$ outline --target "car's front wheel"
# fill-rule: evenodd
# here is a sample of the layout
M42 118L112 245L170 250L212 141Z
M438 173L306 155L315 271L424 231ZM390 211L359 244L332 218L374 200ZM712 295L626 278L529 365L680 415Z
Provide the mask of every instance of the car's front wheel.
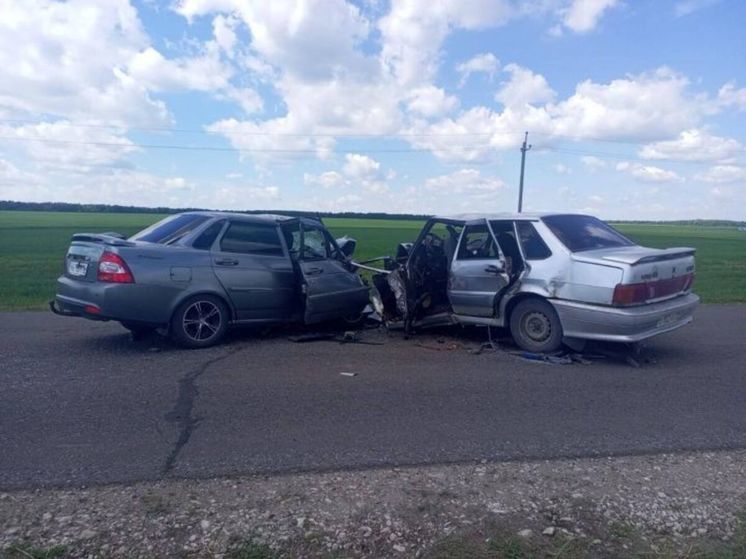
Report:
M179 305L172 318L170 331L172 339L179 345L188 348L202 348L211 346L219 342L224 336L227 330L229 318L228 310L225 304L217 297L210 295L199 295L188 299Z
M512 337L518 346L527 351L539 353L549 353L557 350L561 347L563 336L562 327L559 317L550 303L542 299L534 298L520 301L513 310L510 317L510 328Z

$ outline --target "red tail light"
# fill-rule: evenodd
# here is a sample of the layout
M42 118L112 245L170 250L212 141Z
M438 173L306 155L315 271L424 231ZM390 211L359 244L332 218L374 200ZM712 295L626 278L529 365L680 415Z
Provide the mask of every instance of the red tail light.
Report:
M660 298L676 294L688 290L692 285L694 278L694 274L690 273L685 275L673 278L648 282L632 284L618 284L615 288L612 301L613 306L626 306L645 303L646 301Z
M134 283L134 278L130 270L124 260L117 254L108 251L103 253L99 261L97 279L102 282L125 283Z

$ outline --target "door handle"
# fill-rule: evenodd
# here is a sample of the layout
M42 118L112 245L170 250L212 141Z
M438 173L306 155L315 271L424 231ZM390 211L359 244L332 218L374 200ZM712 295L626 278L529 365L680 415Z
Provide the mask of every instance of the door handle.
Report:
M314 267L306 269L306 274L311 275L315 275L323 273L323 268L317 267Z
M489 273L498 274L503 272L503 269L495 265L488 265L484 270L484 271Z
M237 259L229 258L222 258L220 259L216 259L215 262L216 265L225 266L235 266L239 264L238 260Z

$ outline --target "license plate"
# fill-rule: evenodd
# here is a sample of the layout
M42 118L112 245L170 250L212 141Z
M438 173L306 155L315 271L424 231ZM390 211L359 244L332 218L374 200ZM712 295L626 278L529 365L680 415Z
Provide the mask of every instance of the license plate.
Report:
M659 320L657 326L661 327L676 323L682 320L686 317L688 313L684 311L678 311L666 315Z
M69 260L67 264L67 268L68 272L71 276L81 277L86 275L88 266L88 263L84 261L73 260Z

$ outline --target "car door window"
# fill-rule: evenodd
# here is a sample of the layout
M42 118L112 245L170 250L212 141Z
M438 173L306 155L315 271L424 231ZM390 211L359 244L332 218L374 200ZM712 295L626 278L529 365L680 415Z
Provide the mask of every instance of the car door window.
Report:
M283 256L283 249L277 229L274 225L235 221L230 224L220 242L220 249L224 252L228 252L269 256Z
M305 260L324 259L328 258L330 254L330 248L328 240L323 229L313 226L303 225L303 244L301 258Z
M494 259L499 257L496 245L492 236L486 225L474 225L467 226L463 233L457 256L458 260L477 259Z
M191 247L202 250L210 250L225 224L225 221L219 221L214 223L205 229L193 243Z
M520 242L524 255L527 260L542 260L550 257L552 253L532 223L527 221L517 221L516 226L518 233Z

